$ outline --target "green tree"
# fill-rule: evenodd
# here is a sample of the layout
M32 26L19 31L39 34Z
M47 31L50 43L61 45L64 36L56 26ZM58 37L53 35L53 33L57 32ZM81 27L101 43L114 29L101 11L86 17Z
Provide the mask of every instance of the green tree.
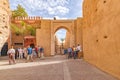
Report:
M20 35L21 33L20 27L19 29L18 26L14 24L11 24L11 29L14 33L15 32L16 35Z
M21 24L21 26L17 26L16 24L11 23L11 30L17 35L25 35L23 34L27 33L26 25L25 22L22 21Z
M27 29L30 35L35 36L36 34L36 28L30 25L29 26L28 24Z
M24 17L28 16L28 15L24 8L19 4L18 3L17 9L13 11L12 12L12 16L13 18L18 17Z
M25 34L35 36L36 34L36 28L31 25L27 24L23 21L21 22L21 26L17 26L17 25L12 23L11 25L11 29L14 33L15 32L16 35L22 35L24 37Z
M26 28L27 24L23 21L21 23L21 32L23 35L27 33L27 29Z

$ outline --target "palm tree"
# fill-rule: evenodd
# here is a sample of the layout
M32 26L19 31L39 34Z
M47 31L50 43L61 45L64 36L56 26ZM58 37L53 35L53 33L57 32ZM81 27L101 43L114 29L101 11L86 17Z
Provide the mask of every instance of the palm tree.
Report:
M61 37L62 45L62 50L63 48L63 41L66 39L62 38Z

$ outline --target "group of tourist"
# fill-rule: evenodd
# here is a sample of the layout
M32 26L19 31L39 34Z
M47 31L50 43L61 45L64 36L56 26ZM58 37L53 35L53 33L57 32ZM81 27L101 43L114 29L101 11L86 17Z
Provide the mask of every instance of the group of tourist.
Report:
M29 46L26 48L27 47L15 49L14 50L13 45L8 51L7 53L9 57L9 64L12 64L13 61L13 64L17 64L16 63L15 59L19 58L20 59L24 59L22 58L26 59L26 63L27 62L30 60L32 63L34 59L38 57L38 58L42 58L43 60L44 56L44 49L41 45L41 48L40 46L32 47ZM82 55L81 51L82 52L81 46L78 44L77 46L69 47L65 49L64 50L64 55L65 53L68 59L71 58L77 59L78 57L82 57L78 55Z
M26 48L27 47L15 49L14 50L13 45L8 51L7 53L9 57L9 64L12 64L12 61L15 65L16 63L15 59L19 58L20 59L24 59L22 58L26 59L26 62L30 61L29 60L33 62L34 59L38 57L38 58L42 58L43 60L44 56L44 49L41 45L41 48L40 46L32 47L29 46Z
M65 53L68 59L71 58L77 59L79 57L82 57L82 52L81 54L82 51L81 46L79 44L75 47L76 46L66 48L65 50L64 48L64 55ZM79 56L79 55L80 55L81 56Z

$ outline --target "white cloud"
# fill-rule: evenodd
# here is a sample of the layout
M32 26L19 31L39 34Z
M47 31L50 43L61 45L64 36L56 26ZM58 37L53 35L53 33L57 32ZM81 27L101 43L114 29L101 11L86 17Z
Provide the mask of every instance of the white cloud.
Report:
M47 0L47 2L48 2L50 6L55 6L60 5L65 6L63 5L68 4L69 0Z
M65 7L59 6L57 6L52 8L50 7L47 9L49 14L50 14L54 15L52 14L57 15L59 14L64 15L68 13L69 13L69 9Z
M49 15L59 15L57 14L62 15L60 14L64 15L68 13L69 11L69 9L66 5L66 3L67 5L69 0L15 0L13 1L11 0L12 4L17 5L15 4L19 2L19 4L20 4L24 7L25 7L27 11L32 11L30 12L39 11L45 10L44 11L48 12Z
M56 35L59 40L64 38L65 40L67 30L65 29L60 29L56 32L55 36Z
M49 14L55 14L55 10L52 8L50 7L47 9Z
M68 18L66 19L71 18L75 18L79 16L79 17L82 16L82 4L83 0L9 0L11 4L11 9L13 10L17 8L15 7L19 4L23 6L26 10L28 12L29 16L38 16L47 17L51 17L53 18L55 16L59 16L61 20L62 18L62 17L66 17ZM66 18L63 18L64 19Z
M64 19L64 20L69 18L64 17L55 16L53 16L57 19L61 19L60 20Z
M65 14L69 12L69 9L65 7L59 6L58 7L57 5L56 10L59 10L59 12Z
M55 17L56 19L59 20L65 20L69 18L65 17L63 17L55 16L54 17L44 17L42 18L44 19L48 19L53 20L54 18Z

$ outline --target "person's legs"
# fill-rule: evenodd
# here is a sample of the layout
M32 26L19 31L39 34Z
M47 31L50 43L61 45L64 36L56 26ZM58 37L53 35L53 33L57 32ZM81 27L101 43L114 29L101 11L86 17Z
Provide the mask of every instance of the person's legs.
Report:
M76 58L78 58L78 52L80 51L76 51Z
M11 66L12 62L11 64L12 60L12 54L10 54L8 55L9 59L9 63Z
M38 52L36 52L36 56L38 57Z
M31 53L30 58L33 63L33 57Z
M36 53L34 52L32 57L33 59L33 61L36 57Z
M26 51L25 56L25 58L26 60L28 55Z
M70 51L68 54L68 60L70 57Z
M21 60L23 57L23 53L21 53Z
M17 59L17 53L15 53L15 59Z
M76 52L74 50L74 59L76 59Z
M66 58L68 58L68 55L69 53L64 54L66 55Z
M26 62L30 61L29 60L30 55L27 55L27 59Z
M22 57L25 58L25 53L23 53Z
M12 58L13 63L16 64L15 57L15 55L13 55Z
M38 52L38 56L40 59L40 52Z
M44 53L42 51L41 55L41 59L44 59Z
M71 59L73 57L74 59L74 52L71 52Z
M19 60L20 58L20 52L19 54Z
M22 53L19 53L19 59L23 58L22 57Z

